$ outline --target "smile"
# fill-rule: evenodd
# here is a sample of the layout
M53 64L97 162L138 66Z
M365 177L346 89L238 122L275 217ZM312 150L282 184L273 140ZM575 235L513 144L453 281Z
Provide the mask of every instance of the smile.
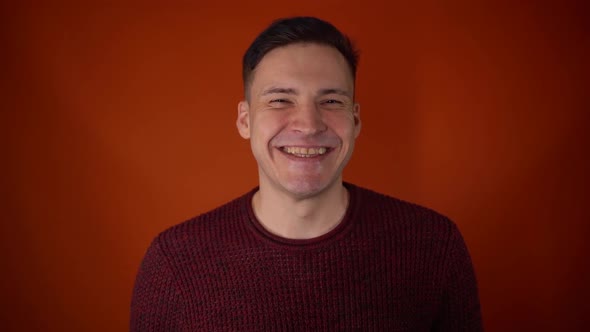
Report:
M281 147L281 150L286 153L294 156L306 158L316 157L317 156L324 155L328 150L328 148L324 147L290 147L284 146L286 147Z

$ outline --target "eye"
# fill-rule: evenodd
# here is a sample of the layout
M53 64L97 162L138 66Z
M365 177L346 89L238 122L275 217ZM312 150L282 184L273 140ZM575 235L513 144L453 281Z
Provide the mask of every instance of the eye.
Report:
M284 98L276 98L268 101L268 107L269 107L273 109L287 109L291 107L292 107L293 102L291 100Z
M338 100L332 99L324 101L325 104L342 104L342 102Z
M288 103L290 102L286 99L283 99L280 98L276 99L270 100L270 103Z
M345 103L341 100L337 99L327 99L323 101L320 104L327 108L332 109L339 109L343 107L344 107Z

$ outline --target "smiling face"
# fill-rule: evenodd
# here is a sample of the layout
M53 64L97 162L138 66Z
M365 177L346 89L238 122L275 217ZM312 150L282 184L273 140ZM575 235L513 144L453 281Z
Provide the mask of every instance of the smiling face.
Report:
M285 192L297 198L307 198L320 194L330 187L342 184L342 171L351 156L356 138L360 130L359 106L353 101L354 87L353 78L345 58L333 47L310 43L296 43L274 49L264 56L256 68L248 90L248 101L243 101L239 104L237 126L241 136L250 140L253 154L258 163L260 187Z

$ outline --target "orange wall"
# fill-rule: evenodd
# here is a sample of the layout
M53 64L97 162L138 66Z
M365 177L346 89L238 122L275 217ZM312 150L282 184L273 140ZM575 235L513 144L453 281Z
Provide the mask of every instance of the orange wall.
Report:
M39 6L5 5L0 9L2 81L0 124L2 151L1 174L1 324L3 331L126 331L131 290L140 260L151 239L161 230L214 207L250 189L257 181L255 164L247 146L235 130L236 105L241 97L240 57L255 35L277 16L309 14L326 18L353 36L362 50L357 95L362 107L363 129L352 161L345 173L346 180L432 207L454 219L461 227L472 254L479 279L485 324L488 331L578 331L587 325L588 274L587 259L590 215L585 207L589 198L588 123L588 33L582 8L557 1L551 4L530 1L531 5L499 4L495 1L423 2L411 6L369 0L359 1L235 2L209 1L216 4L119 6L68 4Z

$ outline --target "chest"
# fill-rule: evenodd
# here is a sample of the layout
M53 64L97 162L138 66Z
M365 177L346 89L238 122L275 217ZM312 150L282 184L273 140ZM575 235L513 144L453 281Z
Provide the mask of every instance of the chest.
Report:
M181 287L189 300L185 307L187 320L192 329L215 330L348 330L379 330L408 331L427 330L436 313L441 298L440 279L432 265L418 261L426 259L418 254L407 252L403 255L379 246L367 245L309 252L289 252L257 249L232 251L200 258L194 262L191 275L183 280Z

